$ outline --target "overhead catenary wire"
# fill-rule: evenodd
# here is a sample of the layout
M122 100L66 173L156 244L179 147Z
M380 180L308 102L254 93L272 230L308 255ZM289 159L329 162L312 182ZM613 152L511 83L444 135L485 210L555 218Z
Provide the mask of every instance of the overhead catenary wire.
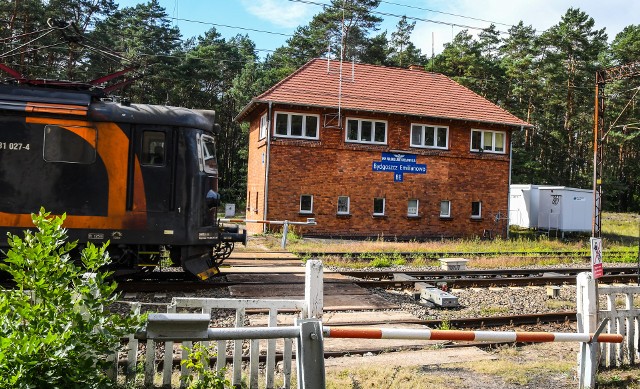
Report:
M406 17L407 19L412 20L429 23L444 25L466 29L479 30L485 30L487 27L482 27L474 26L463 24L431 19L423 18L415 16L410 16L392 13L388 12L376 11L373 10L369 13L385 16L389 16L393 17L400 18ZM288 1L307 4L320 6L324 8L328 7L329 4L319 2L311 0L288 0ZM353 10L354 8L344 7L348 10ZM503 31L499 31L495 30L500 33L506 33Z

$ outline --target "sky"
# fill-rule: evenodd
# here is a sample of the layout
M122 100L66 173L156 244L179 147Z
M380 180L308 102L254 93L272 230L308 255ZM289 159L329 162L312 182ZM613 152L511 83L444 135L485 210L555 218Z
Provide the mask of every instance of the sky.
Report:
M625 27L632 24L640 24L640 1L636 0L473 0L382 0L381 5L375 10L383 20L379 31L388 30L388 38L395 29L400 17L404 15L418 19L412 37L412 42L426 54L441 52L444 44L450 42L457 33L464 29L474 34L494 23L499 31L506 32L511 26L523 21L525 25L531 25L539 33L560 22L561 18L570 7L579 8L594 19L596 29L605 28L610 41ZM322 11L322 4L330 4L329 0L158 0L174 24L180 29L183 39L200 35L213 27L226 39L238 34L247 35L255 43L261 57L283 45L297 27L307 25L314 15ZM135 0L115 0L121 7L132 6L143 1Z

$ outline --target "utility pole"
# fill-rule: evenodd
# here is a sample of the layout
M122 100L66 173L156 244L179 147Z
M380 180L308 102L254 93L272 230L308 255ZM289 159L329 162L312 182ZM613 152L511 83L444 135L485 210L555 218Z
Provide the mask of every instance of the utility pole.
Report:
M607 135L609 130L604 131L605 96L604 92L606 83L619 80L640 76L640 61L633 62L596 71L595 96L594 135L594 167L593 178L594 200L594 208L592 228L592 237L601 237L602 197L603 153L603 142Z

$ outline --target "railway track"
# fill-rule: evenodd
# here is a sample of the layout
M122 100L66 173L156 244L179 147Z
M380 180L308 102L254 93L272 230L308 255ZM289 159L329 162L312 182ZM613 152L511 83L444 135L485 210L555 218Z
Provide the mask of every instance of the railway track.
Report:
M381 257L400 257L406 259L413 259L436 260L441 258L456 257L476 258L479 257L526 257L547 258L568 257L584 259L590 259L590 252L581 250L574 250L572 251L491 251L473 252L465 251L453 252L449 251L443 252L355 252L301 252L295 253L302 258L315 258L320 259L330 257L336 257L354 260L369 261ZM637 250L632 249L630 250L605 250L602 257L606 260L614 260L628 255L632 256L637 255Z
M380 271L342 271L338 273L349 277L351 282L359 286L369 288L395 288L399 287L410 288L418 281L434 284L440 284L444 283L450 288L489 287L532 286L575 284L576 275L581 272L590 271L588 267L558 268L483 270L445 271L404 271L400 272L388 270ZM277 273L277 267L272 270L261 272L254 272L255 280L248 280L230 282L221 277L206 283L193 279L183 272L157 272L141 273L119 283L119 290L126 292L188 291L221 288L239 284L248 285L258 285L281 284L281 281L271 283L260 280L260 275ZM617 267L605 268L604 276L598 280L602 283L624 283L639 282L638 268L634 266ZM400 273L407 275L417 280L402 280L395 276ZM291 284L302 284L304 280L287 282Z

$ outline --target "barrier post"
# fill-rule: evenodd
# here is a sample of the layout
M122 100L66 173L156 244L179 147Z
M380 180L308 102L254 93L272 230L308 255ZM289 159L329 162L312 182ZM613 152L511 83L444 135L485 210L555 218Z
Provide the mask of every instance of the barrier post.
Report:
M597 319L597 303L596 282L591 272L583 272L578 274L577 279L577 289L576 293L577 303L577 314L578 332L583 333L588 333L596 331ZM599 346L597 342L586 342L581 345L579 356L579 388L594 388L595 384L598 361L598 350Z
M288 229L289 224L288 220L285 220L283 224L282 239L281 244L281 248L284 249L286 248L287 241Z
M306 262L305 283L305 305L307 310L302 317L307 318L314 318L318 319L322 317L323 313L323 265L321 260L310 260Z
M296 360L298 373L298 389L325 389L325 378L324 351L323 344L323 327L320 319L296 319L296 326L300 326L300 335L297 342Z

